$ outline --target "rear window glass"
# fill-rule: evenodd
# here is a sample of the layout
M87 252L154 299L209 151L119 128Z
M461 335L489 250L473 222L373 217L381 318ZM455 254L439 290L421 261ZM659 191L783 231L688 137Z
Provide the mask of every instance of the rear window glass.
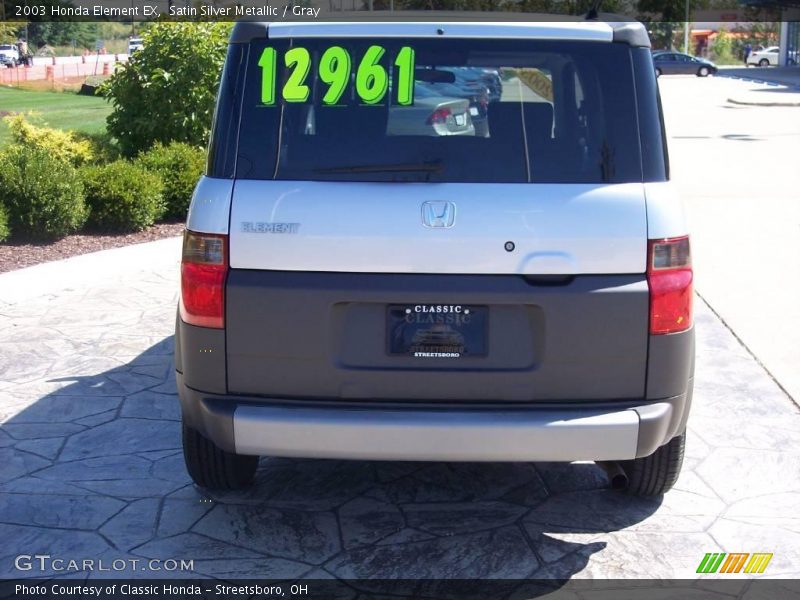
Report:
M255 179L361 181L613 183L642 181L642 175L630 48L622 44L588 42L452 39L305 39L252 42L248 54L237 164L237 177Z

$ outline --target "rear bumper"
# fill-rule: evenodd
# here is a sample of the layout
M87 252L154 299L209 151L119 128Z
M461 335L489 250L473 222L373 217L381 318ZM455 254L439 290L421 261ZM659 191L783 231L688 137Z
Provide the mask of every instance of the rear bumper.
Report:
M188 425L198 429L223 449L241 454L292 457L376 460L443 461L538 461L625 460L649 455L684 429L691 398L691 381L687 394L645 403L565 403L561 406L546 405L538 406L427 406L378 403L344 403L272 400L248 397L223 396L198 392L184 385L179 373L178 384L184 417Z

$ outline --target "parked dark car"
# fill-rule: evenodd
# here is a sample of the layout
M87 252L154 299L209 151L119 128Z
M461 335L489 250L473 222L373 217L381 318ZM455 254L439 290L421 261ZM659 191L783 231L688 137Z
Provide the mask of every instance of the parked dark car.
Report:
M711 74L716 74L718 69L714 63L706 59L672 51L657 52L653 54L653 59L656 75L658 76L670 74L694 74L700 77L705 77Z

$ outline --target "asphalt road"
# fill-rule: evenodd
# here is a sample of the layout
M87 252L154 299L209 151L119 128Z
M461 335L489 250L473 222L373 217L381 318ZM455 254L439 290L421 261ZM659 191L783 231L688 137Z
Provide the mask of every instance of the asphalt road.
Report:
M800 107L768 107L735 105L726 101L732 97L753 97L753 90L763 90L766 86L720 77L670 76L659 79L665 113L673 179L684 197L691 227L697 291L796 402L800 403L800 228ZM778 87L760 93L764 100L797 94ZM760 69L750 69L749 74L758 76Z

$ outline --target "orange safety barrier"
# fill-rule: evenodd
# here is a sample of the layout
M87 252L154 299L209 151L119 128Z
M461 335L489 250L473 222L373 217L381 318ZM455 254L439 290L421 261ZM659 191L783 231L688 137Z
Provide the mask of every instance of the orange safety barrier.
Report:
M14 68L0 68L0 85L16 86L21 83L37 81L57 82L63 80L85 77L98 74L109 75L114 71L117 63L102 61L97 64L93 61L89 63L76 63L48 65L38 65L29 67L21 66Z

